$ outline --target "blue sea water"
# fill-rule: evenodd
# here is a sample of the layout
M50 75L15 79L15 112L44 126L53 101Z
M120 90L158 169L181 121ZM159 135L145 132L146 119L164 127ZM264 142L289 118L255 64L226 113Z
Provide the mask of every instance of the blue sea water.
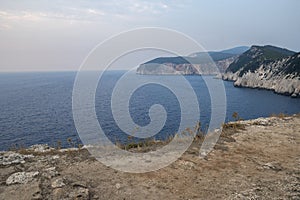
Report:
M74 81L76 76L76 72L34 72L30 73L0 73L0 150L6 150L15 145L29 146L33 144L37 144L46 143L55 146L60 140L65 148L69 146L67 139L70 138L77 143L81 143L74 124L72 113L72 92ZM231 82L223 82L225 87L227 100L227 108L226 121L232 120L232 113L237 111L242 119L250 119L260 117L265 117L275 114L281 113L292 114L300 112L300 99L295 99L285 96L275 94L271 91L245 88L235 88ZM129 109L132 119L135 123L141 126L147 125L150 121L148 113L150 106L156 104L161 104L167 112L167 119L164 127L156 136L159 140L177 132L181 113L179 103L174 94L166 88L155 84L149 84L140 88L131 96ZM113 89L117 81L126 72L122 71L110 71L105 73L101 80L96 93L96 102L95 106L99 123L107 135L113 140L117 137L120 142L125 142L129 139L116 124L113 117L110 107L110 100ZM210 97L205 83L202 76L185 76L193 88L197 96L200 108L200 114L199 119L204 127L208 124L211 116L211 104ZM175 83L179 77L173 76L171 77ZM211 81L220 81L210 76ZM142 79L143 75L135 75Z

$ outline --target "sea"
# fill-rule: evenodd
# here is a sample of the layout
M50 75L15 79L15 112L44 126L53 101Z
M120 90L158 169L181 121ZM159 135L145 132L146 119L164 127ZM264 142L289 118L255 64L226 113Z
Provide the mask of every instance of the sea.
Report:
M81 143L80 135L77 130L74 121L72 107L72 98L74 83L76 79L77 72L20 72L18 73L0 73L0 150L7 150L19 147L27 147L36 144L47 144L51 146L71 147ZM211 97L205 79L214 82L221 81L225 89L225 100L226 112L224 118L224 122L236 120L232 115L236 112L241 119L252 119L260 117L267 117L274 114L295 114L300 113L300 99L276 94L272 91L256 89L234 87L232 82L224 81L217 79L213 76L184 76L196 95L200 111L199 117L204 133L210 122L212 109ZM162 106L166 112L166 119L164 125L160 131L152 137L156 139L164 139L177 132L181 119L182 112L180 102L177 98L176 94L167 88L158 84L149 83L135 90L128 101L129 103L128 108L131 119L136 125L142 127L151 123L151 118L149 114L150 107L157 104ZM115 121L111 106L111 100L114 88L126 71L106 71L101 78L95 94L95 109L98 122L105 133L112 142L116 142L127 143L129 138L125 131L122 130ZM179 83L180 76L158 76L161 80L166 79L172 83ZM136 77L132 81L145 79L147 75L132 75ZM181 84L176 84L177 89L184 94L186 88L180 88ZM136 83L130 83L131 86Z

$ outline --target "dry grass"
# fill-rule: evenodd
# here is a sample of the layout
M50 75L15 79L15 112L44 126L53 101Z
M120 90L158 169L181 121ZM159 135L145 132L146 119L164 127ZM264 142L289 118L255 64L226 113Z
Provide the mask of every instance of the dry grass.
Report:
M28 148L24 145L20 144L14 144L7 150L12 151L25 155L32 155L36 156L47 155L58 155L63 154L66 152L71 154L76 153L77 153L82 150L83 145L82 144L78 144L76 149L76 143L74 142L69 138L67 140L72 149L68 149L68 151L61 151L62 149L62 143L59 139L56 144L48 147L50 148L42 152L40 151L36 151L33 149Z
M276 117L282 119L286 117L289 117L289 115L284 113L274 114L274 113L269 116L271 117Z
M245 125L240 123L239 121L235 122L232 122L226 123L222 125L222 133L231 134L233 134L241 130L245 130Z
M298 118L300 118L300 113L294 115Z
M138 141L133 141L133 137L128 137L128 142L124 144L116 140L115 144L121 149L128 151L147 152L154 150L168 144L173 140L175 136L182 137L189 135L189 136L194 135L194 143L201 144L206 136L205 132L201 131L201 123L199 122L192 128L187 128L181 133L167 136L164 140L157 140L154 138L149 138L144 140ZM62 141L58 140L53 146L50 150L43 152L37 152L31 149L25 148L25 145L15 145L10 148L10 150L23 154L42 155L53 155L65 153L61 151L62 147ZM239 131L245 129L245 125L244 125L239 122L240 118L237 113L234 113L234 118L239 121L234 122L230 122L222 125L222 132L221 137L225 138L226 141L231 140L230 136ZM74 148L77 147L77 150L71 149L69 153L75 153L82 150L82 144L76 144L70 137L66 140L70 147Z

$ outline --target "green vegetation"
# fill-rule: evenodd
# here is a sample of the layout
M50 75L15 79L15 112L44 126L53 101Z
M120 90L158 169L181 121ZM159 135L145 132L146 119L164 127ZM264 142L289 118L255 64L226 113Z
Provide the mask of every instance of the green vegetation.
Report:
M240 55L238 59L233 63L229 66L226 72L232 72L234 73L241 69L242 69L239 75L240 77L248 71L253 72L263 64L267 64L281 59L286 58L295 54L295 52L285 49L268 45L266 46L252 46L250 50L246 51L244 54ZM290 71L294 69L293 67L287 69L287 71ZM298 65L294 65L292 66L296 66ZM299 62L298 60L297 63Z
M287 61L286 66L284 66L283 72L286 74L293 74L297 76L300 76L300 53L298 53L294 55Z
M181 64L196 64L207 63L212 62L212 59L206 53L202 53L202 54L196 57L180 57L182 56L176 57L160 57L149 61L143 64L162 64L171 63L176 65Z
M263 55L264 59L267 60L274 60L281 59L286 57L291 56L295 54L295 52L282 48L277 47L269 45L261 47L257 46L255 47L261 48Z
M217 51L203 52L194 53L191 57L185 56L187 57L182 56L174 57L160 57L149 61L143 64L163 64L170 63L178 65L179 64L198 64L209 63L213 61L217 61L222 60L241 54L250 48L246 47L237 47L235 48L234 48L218 52Z
M199 64L208 63L212 61L217 61L226 59L243 53L249 49L249 47L243 46L239 47L237 47L221 51L216 51L202 52L194 53L191 57L187 56L167 57L162 57L151 60L143 64L164 64L168 63L177 64Z

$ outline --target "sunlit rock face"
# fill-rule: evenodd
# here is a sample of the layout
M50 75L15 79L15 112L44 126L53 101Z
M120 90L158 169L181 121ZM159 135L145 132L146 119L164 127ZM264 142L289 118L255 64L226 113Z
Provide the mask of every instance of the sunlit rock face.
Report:
M201 52L194 53L188 56L163 57L156 58L140 65L137 69L136 73L144 75L191 75L214 75L224 73L231 63L240 55L250 48L245 46L241 46L221 51L217 51Z
M267 46L261 47L255 46L240 56L230 65L226 71L222 76L223 80L227 80L234 81L234 85L238 87L260 88L272 90L277 93L286 95L290 95L293 97L300 97L300 53L294 53L290 51L283 49L275 47Z

